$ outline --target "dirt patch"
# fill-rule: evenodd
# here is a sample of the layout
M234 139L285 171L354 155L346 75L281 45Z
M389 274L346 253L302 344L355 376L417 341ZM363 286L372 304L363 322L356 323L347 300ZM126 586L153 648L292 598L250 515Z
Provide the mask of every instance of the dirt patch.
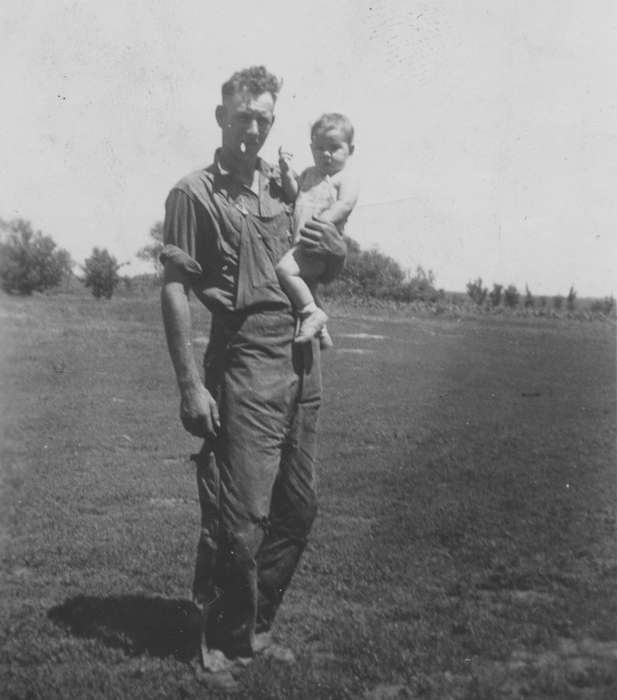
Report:
M409 699L413 697L407 687L401 684L379 684L364 695L365 700L400 700L404 698Z
M539 692L557 697L597 698L604 688L612 687L617 677L617 642L603 642L588 638L577 640L564 638L560 640L556 648L538 653L525 650L514 651L507 661L484 664L479 668L474 669L476 680L484 687L488 686L494 689L496 697L503 698L536 697Z
M150 505L166 508L171 508L185 505L187 502L186 500L178 498L150 498L149 501Z
M366 349L358 348L335 348L336 352L339 353L350 354L365 355L374 354L375 351Z
M387 338L387 336L378 334L362 333L345 333L343 334L338 334L338 337L345 338L359 339L378 340L383 340Z

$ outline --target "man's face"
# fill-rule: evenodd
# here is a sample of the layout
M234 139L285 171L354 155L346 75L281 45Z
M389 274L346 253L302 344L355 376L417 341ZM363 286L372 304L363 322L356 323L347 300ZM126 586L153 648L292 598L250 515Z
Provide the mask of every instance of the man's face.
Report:
M257 95L252 95L245 89L231 96L226 96L216 113L217 121L222 130L222 145L223 151L227 158L237 162L249 162L255 159L267 137L274 121L274 97L268 92Z

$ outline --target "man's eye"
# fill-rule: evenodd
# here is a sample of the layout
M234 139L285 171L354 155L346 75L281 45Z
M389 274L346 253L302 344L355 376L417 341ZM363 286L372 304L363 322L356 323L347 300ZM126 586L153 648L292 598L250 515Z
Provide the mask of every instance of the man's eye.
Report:
M271 124L271 119L264 117L256 117L250 114L237 114L236 117L237 123L243 126L247 126L251 124L254 120L257 121L258 128L262 130L268 128Z

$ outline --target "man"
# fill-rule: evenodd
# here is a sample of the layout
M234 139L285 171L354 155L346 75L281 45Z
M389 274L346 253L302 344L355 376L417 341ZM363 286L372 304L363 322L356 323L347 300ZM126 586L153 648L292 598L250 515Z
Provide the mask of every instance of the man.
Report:
M320 403L321 381L318 344L294 345L295 319L287 297L280 288L274 267L291 245L291 207L285 202L279 174L257 156L272 127L280 82L262 66L236 72L222 87L222 103L214 112L223 137L212 166L183 178L167 197L164 231L162 309L168 344L181 395L180 416L187 431L206 440L196 460L201 520L193 593L202 616L201 662L206 672L224 675L262 651L290 661L291 651L273 644L269 633L279 605L303 551L316 511L314 468L316 425ZM191 289L212 313L211 334L205 358L205 387L193 356L188 294ZM307 249L344 258L345 246L333 225L313 219L304 226L302 240Z

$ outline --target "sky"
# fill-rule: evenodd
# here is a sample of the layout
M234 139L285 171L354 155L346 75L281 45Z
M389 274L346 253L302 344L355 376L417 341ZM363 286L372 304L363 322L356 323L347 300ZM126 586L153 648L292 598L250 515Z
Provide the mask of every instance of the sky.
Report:
M462 291L471 278L529 289L535 294L566 294L572 284L580 296L606 296L617 291L617 4L612 0L381 0L214 2L203 0L81 0L4 0L0 12L0 73L4 96L0 129L0 218L26 218L82 262L95 246L108 248L121 262L135 261L135 252L148 242L149 228L163 217L165 195L181 176L209 164L221 137L213 117L222 82L239 68L261 63L284 79L275 124L261 155L273 162L280 144L294 153L296 169L310 165L309 126L325 110L347 113L356 128L355 166L361 181L361 197L346 230L364 248L376 247L412 271L419 265L434 272L439 288ZM144 271L138 262L125 269Z

